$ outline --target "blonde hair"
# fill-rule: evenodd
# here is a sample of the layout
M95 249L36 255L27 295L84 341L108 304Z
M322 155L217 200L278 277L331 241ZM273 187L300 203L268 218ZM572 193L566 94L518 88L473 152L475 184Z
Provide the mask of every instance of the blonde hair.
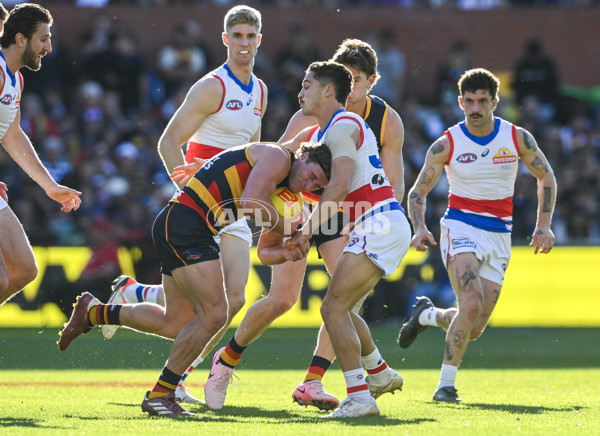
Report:
M239 5L230 9L225 16L224 21L224 29L226 33L234 26L238 24L249 24L255 26L260 34L262 24L261 23L261 15L259 11L251 7L244 5Z

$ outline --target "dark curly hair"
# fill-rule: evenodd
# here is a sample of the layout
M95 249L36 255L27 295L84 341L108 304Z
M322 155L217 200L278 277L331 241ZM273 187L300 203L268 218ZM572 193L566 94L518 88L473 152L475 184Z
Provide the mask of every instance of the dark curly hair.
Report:
M307 162L315 162L321 167L329 181L331 172L331 152L328 146L324 144L315 143L311 142L303 142L297 152L298 156L304 153L308 153Z
M4 30L0 38L0 47L7 48L16 42L15 38L17 33L22 33L27 40L29 40L42 23L52 25L53 19L49 11L38 4L28 3L24 3L16 6L11 10L4 24Z

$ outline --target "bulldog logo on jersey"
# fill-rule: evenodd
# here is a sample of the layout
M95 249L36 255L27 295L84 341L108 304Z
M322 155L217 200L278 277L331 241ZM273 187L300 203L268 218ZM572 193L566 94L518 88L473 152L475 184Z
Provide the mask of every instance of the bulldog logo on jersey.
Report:
M258 116L260 116L262 112L262 108L261 105L260 100L256 100L255 106L254 109L254 114Z
M5 105L10 105L13 101L13 96L9 94L5 94L0 100L1 103Z
M226 103L226 108L230 110L239 110L243 108L243 104L241 101L237 100L231 100Z
M496 164L502 164L516 162L517 160L517 156L510 151L509 149L505 148L501 148L498 152L493 158L493 163Z

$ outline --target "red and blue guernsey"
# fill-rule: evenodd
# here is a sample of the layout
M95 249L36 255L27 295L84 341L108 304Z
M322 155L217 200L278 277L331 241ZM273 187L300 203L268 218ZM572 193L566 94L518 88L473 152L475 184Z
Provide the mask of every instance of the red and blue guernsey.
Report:
M464 121L448 129L445 133L450 143L450 153L445 167L450 185L449 196L449 206L442 220L456 220L487 231L503 233L510 233L512 229L512 220L514 187L518 169L520 154L515 125L496 117L494 131L485 137L472 136L468 131Z

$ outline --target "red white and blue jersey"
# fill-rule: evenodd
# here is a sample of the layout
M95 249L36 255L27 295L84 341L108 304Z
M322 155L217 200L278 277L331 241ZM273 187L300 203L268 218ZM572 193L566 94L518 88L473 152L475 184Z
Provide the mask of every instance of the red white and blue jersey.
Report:
M0 139L3 138L8 128L15 119L20 107L21 95L23 88L23 79L21 74L18 70L16 74L12 74L8 68L4 57L0 51L0 74L2 74L4 83L2 88L0 91Z
M206 159L211 158L225 149L248 143L260 127L262 111L264 100L264 91L265 85L252 73L249 85L247 85L240 81L231 71L228 66L225 64L209 73L206 77L217 78L223 87L223 96L217 111L207 117L199 129L191 136L186 155L187 163L193 162L194 157Z
M327 134L332 125L348 123L359 128L361 138L349 193L343 203L342 208L348 215L353 222L374 206L385 201L395 201L394 192L385 174L378 150L376 137L371 129L359 115L341 109L335 113L327 125L322 131L318 130L318 126L312 131L309 140L316 143L327 143Z
M496 117L494 131L485 137L477 137L469 133L464 121L448 129L445 133L450 143L450 153L445 167L450 187L448 208L442 220L458 220L477 228L493 232L510 233L512 229L512 219L514 187L518 169L520 152L517 140L516 128L513 124Z

